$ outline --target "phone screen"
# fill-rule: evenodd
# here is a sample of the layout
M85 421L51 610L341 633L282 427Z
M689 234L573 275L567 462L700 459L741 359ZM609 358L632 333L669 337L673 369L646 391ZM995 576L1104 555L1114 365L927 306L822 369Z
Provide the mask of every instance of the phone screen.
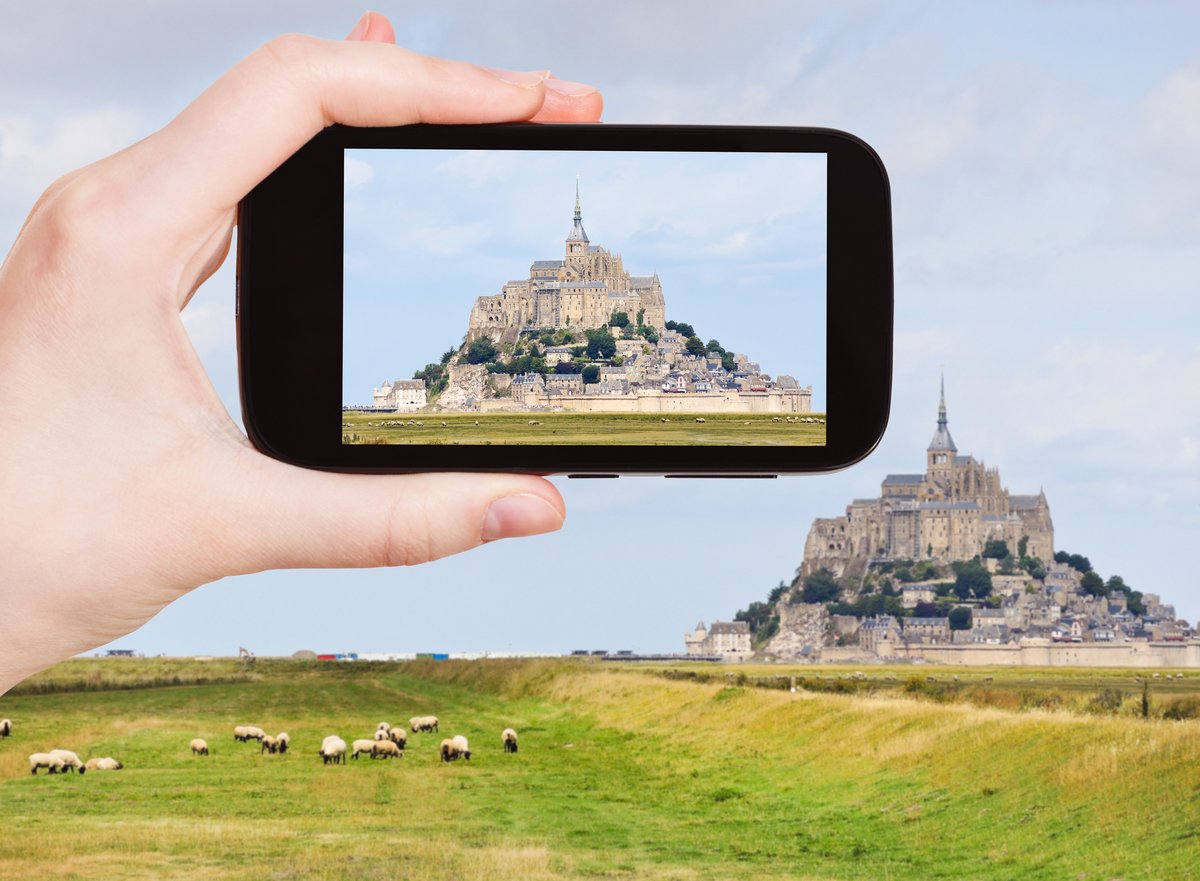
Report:
M344 160L342 444L826 445L827 157L824 153L666 152L346 149Z

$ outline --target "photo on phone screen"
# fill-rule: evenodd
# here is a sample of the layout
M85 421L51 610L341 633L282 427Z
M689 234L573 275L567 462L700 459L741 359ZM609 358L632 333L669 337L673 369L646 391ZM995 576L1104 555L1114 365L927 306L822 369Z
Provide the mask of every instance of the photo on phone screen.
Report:
M666 152L346 149L344 168L342 444L501 444L822 446L826 444L827 158L824 153Z

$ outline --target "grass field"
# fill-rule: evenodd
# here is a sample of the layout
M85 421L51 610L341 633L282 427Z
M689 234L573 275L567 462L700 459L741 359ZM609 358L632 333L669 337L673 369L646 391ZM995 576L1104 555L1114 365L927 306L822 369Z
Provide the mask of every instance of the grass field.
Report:
M260 661L256 664L148 660L70 662L0 699L0 715L14 719L14 736L0 742L0 878L454 879L915 879L1180 879L1200 877L1200 723L1057 712L1001 710L890 693L831 694L748 687L755 679L800 674L841 680L850 670L754 668L705 681L665 677L713 672L712 667L642 669L556 662L420 662L382 665ZM412 735L405 759L324 767L315 753L324 734L366 738L381 719L395 723L426 711L441 716L442 733ZM54 746L123 760L126 771L31 778L25 755ZM986 674L1003 687L1097 689L1099 680L1129 674L1021 670ZM289 731L294 752L272 757L231 739L235 723ZM444 766L436 758L437 742L456 732L471 738L473 760ZM520 753L504 755L498 733L509 724L520 732ZM193 736L207 737L214 755L193 758L186 745ZM1200 688L1200 677L1171 681L1176 698ZM961 672L920 668L921 677L948 678Z
M758 414L673 414L495 413L398 414L347 411L342 414L343 443L375 444L525 444L809 446L826 444L826 424L789 422L784 414ZM825 419L825 413L804 414L805 417Z

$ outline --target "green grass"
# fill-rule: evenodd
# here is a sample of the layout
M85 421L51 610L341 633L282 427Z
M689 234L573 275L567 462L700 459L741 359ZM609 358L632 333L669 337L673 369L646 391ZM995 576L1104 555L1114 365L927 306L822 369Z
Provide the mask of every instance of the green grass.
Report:
M151 660L70 662L32 681L25 693L0 697L0 715L14 718L15 734L0 744L0 878L467 879L938 879L1195 878L1200 824L1200 723L997 710L894 696L839 695L759 689L727 681L674 681L652 671L557 662L418 662L406 664L334 664L261 660L250 668ZM412 735L405 759L324 767L315 753L322 736L368 737L378 723L426 713L440 715L441 733ZM29 751L72 747L83 756L113 755L127 764L122 772L30 777L24 760ZM274 757L231 739L234 724L255 724L292 735L293 753ZM467 734L473 760L444 766L435 755L441 737ZM227 681L163 686L164 679L198 677L203 670L217 670ZM520 753L504 755L498 734L508 725L520 731ZM192 758L186 744L195 736L206 737L215 754ZM60 688L37 691L41 678ZM103 688L110 674L122 687Z
M698 445L812 446L826 444L826 424L786 422L786 414L752 413L703 414L519 413L445 413L392 414L344 412L341 419L344 443L389 444L497 444ZM825 413L802 415L825 419Z

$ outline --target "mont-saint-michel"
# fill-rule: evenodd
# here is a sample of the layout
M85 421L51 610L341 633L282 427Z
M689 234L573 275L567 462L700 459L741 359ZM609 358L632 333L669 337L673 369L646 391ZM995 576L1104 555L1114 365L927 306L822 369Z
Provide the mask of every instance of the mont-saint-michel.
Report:
M751 355L725 347L716 336L706 339L687 321L669 319L664 282L655 271L639 276L627 270L621 254L591 242L585 230L577 183L573 216L560 258L532 260L526 277L500 283L498 292L475 296L460 343L407 379L385 380L373 390L370 405L344 407L343 438L346 443L699 443L765 445L824 445L827 415L812 410L813 387L788 374L770 375ZM605 416L621 416L621 425L600 426Z

